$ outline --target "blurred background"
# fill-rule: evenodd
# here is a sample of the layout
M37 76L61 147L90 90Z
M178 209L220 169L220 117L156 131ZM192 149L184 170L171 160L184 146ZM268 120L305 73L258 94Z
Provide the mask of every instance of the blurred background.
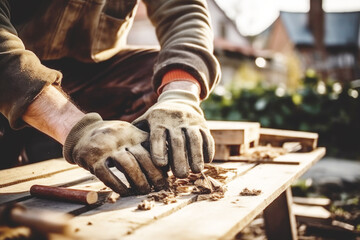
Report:
M307 131L319 133L319 145L327 147L328 156L360 160L359 142L360 132L360 12L360 0L354 0L245 0L208 0L214 34L214 51L221 64L222 72L221 83L203 105L207 119L220 120L259 121L262 127ZM147 17L145 5L140 5L134 24L129 36L128 43L134 45L158 45L154 29Z
M327 148L327 156L308 171L292 188L294 196L311 197L326 197L332 201L327 208L335 219L345 223L342 228L335 230L326 226L322 229L318 225L314 230L322 232L317 234L302 234L310 225L305 228L299 225L300 239L359 239L360 233L360 102L360 0L207 0L214 33L214 52L221 65L222 71L222 80L202 106L208 120L227 120L260 122L261 127L315 132L319 134L319 145ZM154 29L147 17L145 5L140 5L127 42L132 45L158 45ZM239 236L240 239L262 239L261 222L245 234ZM352 230L346 229L349 225Z

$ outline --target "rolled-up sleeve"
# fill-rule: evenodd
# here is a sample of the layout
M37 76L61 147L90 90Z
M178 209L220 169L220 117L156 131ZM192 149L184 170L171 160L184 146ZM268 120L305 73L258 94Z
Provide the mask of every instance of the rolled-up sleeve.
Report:
M0 1L0 111L9 121L12 128L17 129L22 127L26 124L22 121L22 116L28 107L40 93L45 86L52 84L60 85L62 74L55 70L50 69L42 65L40 61L33 52L26 50L24 45L18 36L15 29L10 22L10 9L8 1Z
M156 29L156 33L161 47L157 62L154 68L154 88L157 89L161 83L162 78L164 74L173 69L181 69L186 71L196 78L200 82L201 90L200 98L205 99L220 79L220 69L219 64L213 53L213 35L210 23L210 19L207 7L206 0L143 0L147 7L148 15Z

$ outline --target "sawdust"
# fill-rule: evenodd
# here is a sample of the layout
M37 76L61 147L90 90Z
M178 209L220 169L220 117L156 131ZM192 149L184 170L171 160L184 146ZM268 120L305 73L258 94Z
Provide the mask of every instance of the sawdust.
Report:
M150 194L148 197L150 200L158 202L161 202L165 204L168 204L177 202L177 200L175 194L173 192L164 190L162 190L159 192Z
M261 190L253 189L251 190L247 188L244 188L240 193L239 195L242 196L256 196L260 194L261 194L262 191Z
M209 164L205 164L204 171L201 173L190 173L188 177L183 179L179 179L172 175L168 177L168 185L167 189L152 193L148 195L148 200L144 200L139 204L138 209L143 210L149 210L144 205L148 204L149 201L158 202L166 204L176 203L179 196L194 194L198 195L196 201L203 201L205 200L216 201L224 197L226 190L225 184L229 177L230 177L229 172L236 174L236 169L229 169Z
M254 160L272 161L278 157L287 153L288 152L286 149L279 147L273 147L270 145L266 145L268 146L258 146L255 148L251 149L247 152L242 155L242 157L247 159Z
M23 226L12 227L6 226L0 226L0 238L1 240L5 240L26 239L31 239L32 235L32 232L30 228Z
M140 210L148 210L152 209L155 205L155 201L153 200L145 200L147 199L144 200L136 207Z
M107 197L106 202L111 203L115 203L120 197L120 195L118 194L119 193L113 192Z

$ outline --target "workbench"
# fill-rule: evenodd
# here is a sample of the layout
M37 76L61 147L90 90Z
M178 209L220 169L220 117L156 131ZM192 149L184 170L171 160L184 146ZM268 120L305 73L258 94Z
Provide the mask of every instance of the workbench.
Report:
M151 210L143 211L137 209L138 204L148 196L133 196L121 198L114 202L106 202L100 205L92 206L37 198L30 195L29 190L32 185L39 184L54 186L69 186L89 187L96 190L101 190L105 186L87 171L75 165L71 165L63 159L55 159L28 165L0 171L0 204L19 202L27 208L39 208L64 213L70 213L75 215L70 221L71 230L74 237L81 239L158 239L197 239L231 239L263 211L268 239L296 239L295 219L291 211L291 193L290 186L314 164L324 156L325 148L317 148L309 152L299 153L289 153L279 157L283 160L296 161L300 164L280 164L229 162L214 163L226 168L236 168L237 172L227 184L227 191L224 198L217 201L197 201L195 195L191 194L179 197L177 202L169 204L157 203ZM239 194L244 188L262 190L258 196L240 196Z

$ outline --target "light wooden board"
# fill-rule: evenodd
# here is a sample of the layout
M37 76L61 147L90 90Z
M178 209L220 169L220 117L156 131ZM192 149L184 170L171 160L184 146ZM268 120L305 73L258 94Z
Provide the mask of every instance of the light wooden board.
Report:
M57 186L72 185L92 179L96 179L93 175L87 171L79 167L71 168L65 171L59 171L56 173L55 168L52 169L53 173L48 175L40 175L40 178L26 178L31 180L25 181L20 181L16 184L8 185L10 186L0 188L0 204L1 204L17 200L18 199L29 198L30 194L29 191L31 186L35 184L40 184L52 186ZM48 164L45 161L44 163L47 167ZM16 171L16 168L13 168L13 171ZM11 177L13 173L10 172Z
M195 200L196 195L188 195L178 198L178 202L173 204L166 205L158 202L150 215L148 211L141 211L137 210L137 205L148 196L134 196L122 198L115 203L108 203L91 211L92 206L86 206L81 204L77 204L37 198L32 198L21 202L25 207L32 208L38 208L58 212L78 214L85 213L73 219L75 223L71 223L75 236L80 237L84 236L88 239L94 237L97 239L108 239L108 236L116 236L125 235L129 232L157 219L168 215L189 204ZM64 178L68 180L73 178L70 176L79 176L84 173L89 174L84 170L80 168L63 172L53 175L51 181L43 177L40 181L46 181L46 183L40 183L38 178L36 184L45 184L49 185L53 182L57 183ZM71 188L98 190L105 186L100 182L90 180L89 182L76 184ZM9 186L5 190L9 191L22 190L27 190L33 183L34 180L30 182L25 182ZM245 174L248 170L255 166L254 164L238 164L238 171L237 175ZM110 226L105 235L99 228ZM226 163L220 165L223 167L233 166ZM74 172L77 170L85 172Z
M246 144L259 139L259 134L260 124L255 122L250 122L228 121L207 121L211 133L214 138L216 144L231 145Z
M300 165L280 165L233 163L221 163L220 165L226 167L237 167L241 170L239 176L228 184L228 191L225 198L215 202L203 201L194 203L195 197L190 195L180 198L177 203L166 205L159 203L150 211L140 211L136 209L138 204L147 196L136 196L123 198L114 203L107 203L95 209L86 212L74 218L70 222L74 235L90 239L199 239L229 239L246 225L286 189L290 186L290 184L325 154L325 148L319 148L312 152L306 153L292 153L285 156L300 162ZM40 206L44 209L51 209L58 208L59 211L67 212L73 209L79 209L83 206L62 207L59 203L51 201L47 202L32 199L24 202L33 207ZM238 194L246 187L252 189L259 189L263 191L259 196L247 197L242 197ZM25 182L9 186L18 188L22 184L22 189L26 188ZM57 173L50 178L57 178L61 173ZM72 174L73 178L78 174ZM64 180L63 177L57 180ZM67 179L72 178L67 175ZM71 169L74 171L79 169Z
M109 203L79 216L71 220L71 225L76 236L87 238L88 237L92 237L95 239L110 239L114 236L121 238L144 226L157 221L162 218L170 215L194 202L196 198L196 196L192 194L179 197L177 202L168 205L161 203L156 203L154 208L148 211L143 211L137 210L137 206L142 200L147 199L147 196L135 196L122 198L115 203ZM238 175L243 175L255 166L252 164L245 164L239 163L235 164L221 164L222 167L238 168ZM106 229L106 231L99 231L99 229ZM88 225L90 221L92 225Z
M293 202L299 205L304 205L319 206L326 207L330 206L331 202L331 201L329 198L321 197L322 198L318 197L314 198L310 197L293 197Z
M6 169L4 170L0 170L0 189L4 187L30 180L42 178L49 177L54 174L71 169L79 168L78 166L70 164L66 161L61 158L59 159L55 159L31 164L18 167L16 167L16 171L12 170L15 168Z
M316 133L298 131L284 130L264 128L260 128L260 145L265 145L270 144L273 146L281 147L285 142L300 142L302 146L302 150L300 151L310 151L316 148L317 146L318 138L318 134Z
M300 176L318 160L324 156L325 152L325 148L320 148L312 152L300 154L294 154L293 157L303 159L300 165L259 165L248 172L244 175L236 179L228 184L228 191L225 198L215 202L210 202L204 201L191 204L174 213L155 222L139 229L133 233L122 239L170 239L174 240L179 239L230 239L239 231L244 227L270 203L289 187L291 183ZM242 197L238 195L245 187L252 189L259 189L263 192L257 196L250 196Z
M331 213L323 207L319 206L308 206L296 204L293 204L292 207L293 207L293 211L297 218L303 220L301 221L306 221L307 218L309 221L324 220L330 220L331 216Z

